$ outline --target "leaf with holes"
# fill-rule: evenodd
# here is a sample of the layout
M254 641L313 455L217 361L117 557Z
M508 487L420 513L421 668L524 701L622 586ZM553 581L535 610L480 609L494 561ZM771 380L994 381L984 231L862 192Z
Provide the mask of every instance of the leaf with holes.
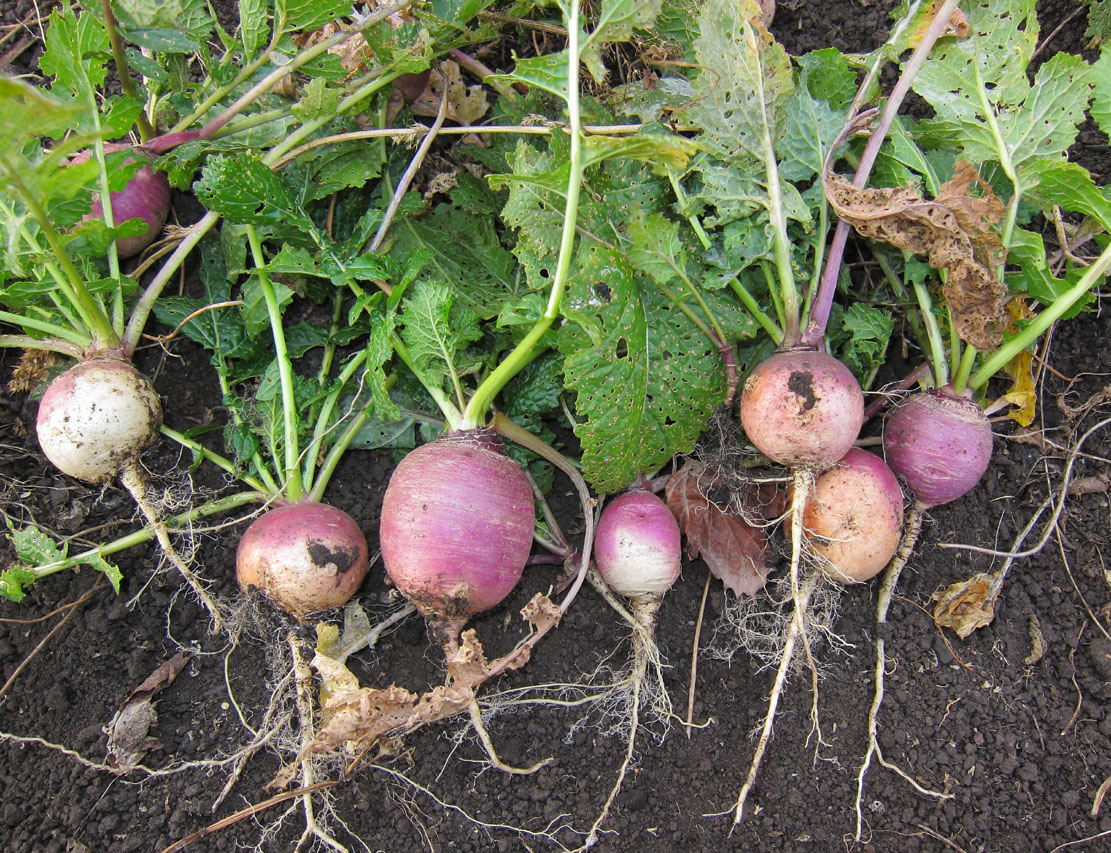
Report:
M658 468L676 453L689 452L724 393L724 374L718 351L688 317L661 296L655 286L636 276L630 264L616 251L595 242L582 248L563 308L567 321L560 331L558 344L565 357L564 370L567 387L577 395L576 411L580 419L575 431L583 446L583 474L599 491L615 492L629 485L637 475Z

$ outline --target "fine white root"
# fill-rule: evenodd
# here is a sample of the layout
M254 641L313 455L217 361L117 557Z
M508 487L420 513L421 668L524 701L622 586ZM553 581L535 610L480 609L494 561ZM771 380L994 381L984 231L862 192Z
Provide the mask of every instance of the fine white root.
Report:
M223 631L225 620L224 608L217 604L203 584L171 542L168 530L158 510L149 497L149 481L137 462L133 461L128 463L120 473L120 481L131 495L147 522L151 527L166 558L179 572L209 612L213 630L217 632Z
M746 802L755 784L763 758L772 734L776 712L788 678L797 645L801 640L812 670L812 682L816 694L817 675L807 636L809 631L808 616L810 600L817 584L817 575L811 574L804 580L800 579L803 542L803 512L814 483L814 474L805 468L795 471L791 516L791 538L792 552L789 576L793 609L775 678L768 700L768 707L748 773L733 808L733 826L739 825L744 818Z
M856 817L856 840L861 841L864 832L863 799L865 779L873 757L880 765L892 770L909 782L919 794L944 800L952 798L952 794L931 790L920 785L907 773L892 763L885 760L878 742L878 716L884 696L886 665L884 630L890 605L901 573L913 552L920 533L926 506L916 501L908 514L902 540L898 551L885 572L877 599L877 636L875 644L876 658L874 674L874 694L868 717L868 746L858 773L855 807Z
M627 708L629 729L625 754L612 789L579 851L592 848L599 841L599 833L634 761L636 736L640 725L640 708L645 687L650 700L652 715L666 722L672 717L670 700L663 681L661 657L654 638L656 618L661 601L660 597L646 597L634 603L633 660L629 677L625 683L628 690Z

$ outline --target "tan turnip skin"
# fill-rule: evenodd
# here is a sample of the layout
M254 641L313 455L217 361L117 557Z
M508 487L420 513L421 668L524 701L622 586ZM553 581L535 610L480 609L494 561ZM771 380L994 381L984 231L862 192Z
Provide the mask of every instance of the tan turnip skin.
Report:
M256 587L281 609L301 619L312 612L341 606L349 601L362 584L368 570L369 554L365 537L355 521L346 513L330 505L312 502L285 504L269 511L254 521L241 538L236 557L237 582L244 591Z
M804 512L803 521L805 533L814 549L822 558L821 567L832 578L842 583L864 582L875 576L891 561L899 545L903 521L903 496L894 475L880 457L853 447L840 462L817 478Z
M757 366L743 383L740 404L740 417L745 434L756 448L774 462L790 467L804 467L819 472L828 468L844 456L856 439L863 422L863 397L859 384L847 367L832 356L809 349L788 349L777 352Z
M149 381L126 359L114 354L101 354L90 357L67 370L51 382L39 404L36 422L36 431L40 447L48 459L63 473L86 482L100 483L113 477L157 440L162 421L162 410L158 395Z

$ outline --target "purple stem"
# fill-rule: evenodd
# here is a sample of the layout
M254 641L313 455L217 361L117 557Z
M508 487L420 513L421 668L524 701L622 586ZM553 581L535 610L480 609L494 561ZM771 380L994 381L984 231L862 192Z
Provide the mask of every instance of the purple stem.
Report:
M942 36L960 0L947 0L935 15L913 54L906 64L887 102L878 124L868 140L854 177L853 185L859 189L865 186L887 133L913 81L936 42ZM823 343L850 228L846 222L840 220L836 227L820 285L809 312L806 325L800 339L801 344L817 348ZM849 119L850 123L855 120L854 116Z

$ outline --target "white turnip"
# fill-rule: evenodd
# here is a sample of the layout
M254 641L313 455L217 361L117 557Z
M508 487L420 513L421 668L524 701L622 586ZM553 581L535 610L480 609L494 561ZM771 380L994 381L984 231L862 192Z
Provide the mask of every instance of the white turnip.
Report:
M307 501L287 504L268 511L253 522L240 540L236 558L236 575L241 589L257 588L283 610L301 619L310 612L342 606L356 593L366 575L369 559L367 542L356 522L345 512L326 504Z
M518 583L531 549L535 516L532 488L520 466L506 455L499 437L490 429L452 432L409 453L394 470L384 497L380 526L380 541L384 566L392 582L411 600L426 619L445 630L444 640L454 637L471 616L498 605Z
M63 373L50 383L39 404L35 429L42 451L55 466L68 475L87 482L98 483L115 477L157 439L162 421L162 410L158 396L150 382L127 359L111 354L99 354L80 362Z
M610 702L623 707L629 718L627 750L611 792L593 825L584 846L592 847L632 763L643 695L647 695L652 716L666 725L671 715L671 705L663 679L661 658L654 636L656 618L663 596L679 577L681 568L681 534L677 521L666 503L656 495L643 489L635 488L622 494L605 506L599 519L594 542L594 552L599 574L611 589L629 599L632 605L633 651L630 671L607 692Z
M836 465L818 477L805 509L803 519L806 534L813 548L821 557L820 566L831 578L843 583L864 582L875 576L891 561L899 544L903 521L903 495L894 474L877 455L853 447Z
M165 173L155 171L150 167L151 155L140 147L136 148L117 143L105 143L104 148L107 154L130 149L132 153L125 156L121 165L128 165L140 160L144 164L131 175L124 189L110 193L113 222L118 225L128 220L137 218L145 221L146 229L143 233L117 239L116 246L119 257L128 258L140 253L157 239L165 224L170 208L170 187ZM94 196L93 203L85 219L104 218L103 204L99 197ZM70 161L75 164L88 160L92 151L83 151Z

